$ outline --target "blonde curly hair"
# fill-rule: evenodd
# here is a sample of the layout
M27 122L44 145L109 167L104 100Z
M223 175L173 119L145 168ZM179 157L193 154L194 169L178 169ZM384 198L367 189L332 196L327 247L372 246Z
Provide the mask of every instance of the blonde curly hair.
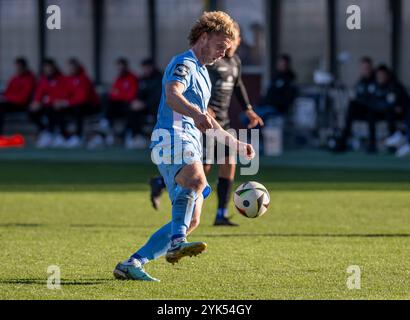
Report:
M214 11L210 12L204 12L200 18L196 21L189 34L188 38L190 46L193 46L198 40L201 35L205 32L209 34L212 33L221 33L225 35L229 40L233 41L236 37L237 31L234 20L226 13L221 11Z

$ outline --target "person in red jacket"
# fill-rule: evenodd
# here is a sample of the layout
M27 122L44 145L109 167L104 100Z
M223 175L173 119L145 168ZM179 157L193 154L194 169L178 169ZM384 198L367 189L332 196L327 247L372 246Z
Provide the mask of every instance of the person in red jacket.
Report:
M20 57L15 60L16 73L9 82L4 93L0 95L0 135L3 135L4 117L6 113L19 112L25 112L32 98L36 83L35 75L30 70L26 61L25 58Z
M59 138L55 133L56 115L54 107L55 107L57 101L65 99L67 95L66 90L65 78L60 71L53 59L46 59L43 63L43 75L42 75L35 91L34 98L32 103L29 108L29 113L31 120L35 123L38 128L39 132L37 143L37 147L42 148L53 146Z
M62 141L62 147L71 148L81 147L82 142L84 117L88 114L94 113L98 110L99 104L99 99L92 83L85 71L81 63L75 58L71 58L68 62L68 74L65 79L65 99L57 100L54 105L56 124L62 138L67 140ZM66 129L67 123L70 118L75 118L76 130L74 134L69 137Z
M113 131L114 121L119 118L126 119L127 124L123 136L129 131L134 135L141 130L141 127L136 127L132 125L136 122L131 120L135 118L134 112L139 112L131 108L131 104L137 96L138 92L138 78L134 73L130 71L128 60L124 58L120 58L117 60L118 76L108 92L108 101L104 116L100 123L100 132L89 142L88 147L91 149L99 147L104 143L109 146L114 143L114 135Z

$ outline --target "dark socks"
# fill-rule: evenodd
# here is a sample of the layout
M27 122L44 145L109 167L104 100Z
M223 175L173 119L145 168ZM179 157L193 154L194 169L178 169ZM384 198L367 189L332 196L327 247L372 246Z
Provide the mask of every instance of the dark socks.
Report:
M217 218L221 218L226 217L227 213L227 208L231 193L233 185L233 181L229 179L223 178L219 178L218 181L217 187L218 203L218 207Z

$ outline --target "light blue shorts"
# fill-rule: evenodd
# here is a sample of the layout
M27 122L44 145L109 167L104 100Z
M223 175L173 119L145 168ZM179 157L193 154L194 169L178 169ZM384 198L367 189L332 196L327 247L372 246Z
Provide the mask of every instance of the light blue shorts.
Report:
M157 165L158 169L160 173L164 179L169 195L172 204L181 187L175 182L175 177L183 167L194 162L198 162L202 163L202 147L200 148L191 142L184 141L182 144L182 152L177 152L174 154L173 148L170 149L171 153L169 156L171 161ZM211 188L208 183L205 189L204 188L203 195L205 199L211 194Z

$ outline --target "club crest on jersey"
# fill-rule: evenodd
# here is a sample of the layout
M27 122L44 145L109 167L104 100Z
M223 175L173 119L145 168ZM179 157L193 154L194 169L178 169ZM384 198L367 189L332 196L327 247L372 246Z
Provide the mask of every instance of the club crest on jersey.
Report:
M186 65L182 64L177 64L174 70L174 75L182 77L186 77L187 76L189 72L189 68Z

